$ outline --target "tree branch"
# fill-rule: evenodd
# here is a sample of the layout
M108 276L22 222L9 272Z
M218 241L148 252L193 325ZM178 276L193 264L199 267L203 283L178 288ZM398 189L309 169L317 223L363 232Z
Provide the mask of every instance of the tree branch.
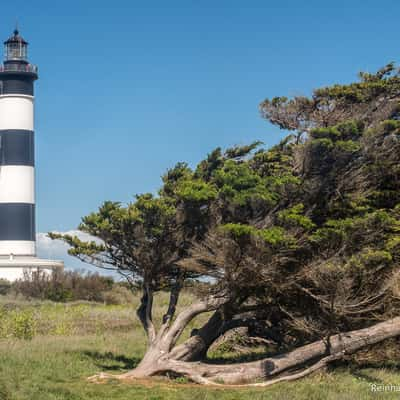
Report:
M195 361L203 359L206 355L209 348L216 339L221 336L221 328L224 323L221 312L216 310L204 325L200 329L192 331L191 337L181 344L172 349L169 355L172 359L187 361Z
M143 295L141 299L141 303L137 311L137 315L143 326L148 338L149 342L151 343L155 340L156 336L156 331L152 319L153 294L153 292L150 288L146 282L143 289Z
M171 326L168 332L164 338L164 343L169 352L174 346L185 328L189 323L192 320L198 315L207 312L212 311L217 309L228 301L228 298L223 296L219 297L211 297L203 301L194 304L190 306L181 312L177 317Z
M182 285L183 279L177 279L175 285L171 288L168 308L162 319L162 324L160 329L158 333L158 338L162 338L168 329L176 311L176 307L179 299L180 293L182 289Z

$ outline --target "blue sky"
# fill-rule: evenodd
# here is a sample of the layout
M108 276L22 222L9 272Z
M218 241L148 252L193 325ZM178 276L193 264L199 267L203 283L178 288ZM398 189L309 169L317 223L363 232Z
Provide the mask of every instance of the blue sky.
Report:
M105 199L129 202L135 193L155 192L160 184L160 175L177 162L186 161L193 166L215 147L246 143L258 139L269 145L276 143L285 134L259 117L258 105L264 98L279 95L309 94L314 87L353 80L359 70L372 71L390 61L399 59L400 52L398 20L400 2L391 0L380 2L368 0L304 1L232 0L196 1L70 0L66 2L44 0L1 2L0 33L4 39L10 35L17 17L21 33L30 43L30 60L39 66L40 79L36 86L37 226L39 233L52 230L65 231L76 228L82 216L93 210Z

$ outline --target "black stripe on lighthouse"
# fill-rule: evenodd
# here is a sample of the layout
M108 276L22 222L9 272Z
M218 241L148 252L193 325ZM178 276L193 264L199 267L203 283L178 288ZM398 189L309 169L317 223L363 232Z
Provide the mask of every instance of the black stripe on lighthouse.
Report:
M34 166L34 132L25 130L0 130L0 165L19 165Z
M35 241L35 208L34 204L16 203L0 203L0 240L12 240Z
M3 79L1 87L0 94L21 94L33 96L34 94L34 89L33 80L31 76L26 77L16 76L10 75L12 76L7 76Z

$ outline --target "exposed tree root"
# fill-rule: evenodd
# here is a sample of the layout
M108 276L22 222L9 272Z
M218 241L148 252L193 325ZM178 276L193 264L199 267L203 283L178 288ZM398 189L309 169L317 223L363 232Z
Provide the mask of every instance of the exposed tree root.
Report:
M309 375L327 366L330 362L334 361L343 357L343 354L338 354L325 357L316 363L309 367L299 372L288 375L282 376L278 378L269 380L263 382L242 384L232 384L228 385L216 382L212 380L196 375L188 376L193 382L201 384L217 386L242 387L265 387L273 385L278 383L292 381L300 379Z
M258 383L236 384L231 384L229 385L212 380L204 377L199 374L182 371L182 375L185 376L193 382L198 384L223 387L267 387L278 383L292 381L305 377L327 366L329 363L342 357L344 353L325 357L309 367L299 372ZM87 380L92 383L103 383L110 380L117 380L124 382L134 381L138 379L131 375L122 374L116 375L105 373L100 373L87 378Z
M119 380L120 375L114 375L106 373L98 373L100 374L96 374L87 378L87 381L93 383L102 383L109 380Z

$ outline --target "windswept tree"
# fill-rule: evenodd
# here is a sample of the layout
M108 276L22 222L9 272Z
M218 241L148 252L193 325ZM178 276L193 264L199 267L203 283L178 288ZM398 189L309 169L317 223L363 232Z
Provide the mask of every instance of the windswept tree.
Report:
M94 213L84 218L79 229L97 238L94 242L84 242L68 235L50 234L52 238L64 240L70 245L70 253L88 263L118 271L134 286L142 290L142 300L137 313L148 336L148 350L135 370L113 377L125 379L167 374L186 376L195 382L207 384L247 384L261 386L302 377L345 355L400 334L399 302L400 298L400 123L397 118L400 95L399 71L391 64L374 74L360 74L361 82L316 89L311 97L279 98L264 101L260 107L263 116L284 129L296 132L271 149L263 149L260 142L225 150L215 149L193 170L181 162L164 175L158 196L140 195L129 205L106 202ZM228 364L207 363L207 354L210 346L230 331L245 326L253 337L275 344L277 354L252 362ZM160 290L170 292L170 300L162 320L155 324L152 315L153 295ZM200 289L196 291L198 301L176 313L179 295L187 283L197 282ZM179 341L185 329L199 314L207 314L207 321L192 331L189 339Z

